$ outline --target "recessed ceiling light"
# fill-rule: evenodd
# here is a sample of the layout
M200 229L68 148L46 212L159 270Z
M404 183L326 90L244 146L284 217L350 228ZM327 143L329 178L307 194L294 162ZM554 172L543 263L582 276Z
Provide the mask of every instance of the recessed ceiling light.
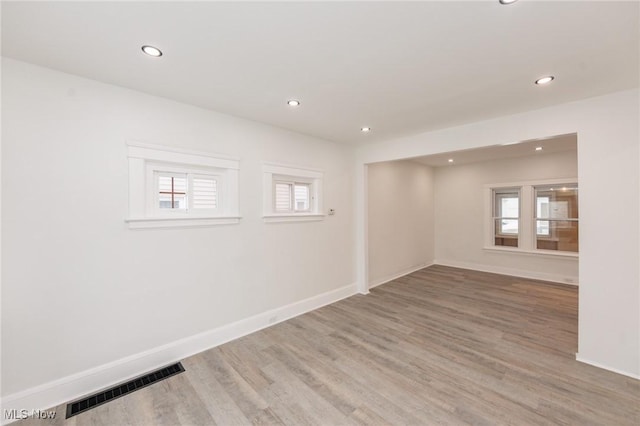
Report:
M369 127L362 127L361 130L363 132L370 132L371 130L371 128Z
M515 3L515 2L519 0L499 0L500 3L504 5L507 5Z
M288 105L291 106L295 107L300 105L300 101L293 99L287 102Z
M455 160L451 158L449 159L448 160L449 163L453 163L454 161Z
M538 85L544 85L549 83L554 80L555 77L553 76L545 76L535 81L535 84Z
M541 146L539 146L535 148L535 151L542 151L543 149L543 147Z
M147 45L143 45L145 46L142 46L142 51L148 55L154 57L159 57L163 55L163 54L158 48L151 46Z

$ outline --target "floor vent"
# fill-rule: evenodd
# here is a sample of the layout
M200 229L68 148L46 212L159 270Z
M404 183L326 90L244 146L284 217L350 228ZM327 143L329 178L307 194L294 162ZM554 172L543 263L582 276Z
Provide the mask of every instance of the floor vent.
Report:
M184 367L178 362L123 383L112 387L71 403L67 404L66 417L67 419L78 414L96 407L162 380L185 371Z

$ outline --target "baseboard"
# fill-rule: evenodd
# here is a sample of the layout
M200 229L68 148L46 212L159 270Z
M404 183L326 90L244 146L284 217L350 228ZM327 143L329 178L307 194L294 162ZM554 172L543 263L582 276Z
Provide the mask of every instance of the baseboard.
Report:
M512 276L518 277L552 282L570 285L578 286L578 278L574 277L535 271L529 271L517 269L495 266L449 260L435 260L433 264L459 268Z
M384 277L380 279L377 279L369 283L369 289L371 289L378 286L394 280L403 276L407 275L416 271L433 265L433 263L426 262L419 265L413 266L402 271Z
M583 363L599 368L603 369L619 374L639 380L640 380L640 375L631 373L614 368L603 364L592 361L585 358L581 357L579 353L576 353L576 360Z
M35 409L47 409L70 401L154 369L158 368L265 328L356 294L358 286L355 283L278 308L192 336L93 368L7 396L0 401L3 412L2 425L16 421L12 419L5 419L4 410L27 410L31 412ZM59 417L65 413L57 413Z

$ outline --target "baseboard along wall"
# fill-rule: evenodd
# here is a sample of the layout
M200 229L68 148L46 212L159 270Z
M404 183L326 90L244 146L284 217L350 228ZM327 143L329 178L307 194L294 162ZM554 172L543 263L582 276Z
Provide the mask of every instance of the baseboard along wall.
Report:
M346 286L274 309L198 334L93 368L4 397L0 402L3 411L8 410L22 410L47 409L114 385L141 374L164 366L292 318L359 293L355 282ZM13 419L6 419L2 416L2 425L17 421ZM62 417L64 413L56 413Z

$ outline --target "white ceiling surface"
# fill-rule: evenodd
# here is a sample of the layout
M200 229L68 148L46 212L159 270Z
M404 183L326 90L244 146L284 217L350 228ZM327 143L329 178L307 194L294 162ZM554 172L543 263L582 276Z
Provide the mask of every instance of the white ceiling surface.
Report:
M339 142L366 143L506 115L639 86L639 2L543 2L523 0L506 7L493 0L469 2L144 2L2 2L2 55L16 59ZM143 43L161 48L165 55L154 59L141 53ZM557 77L550 86L536 87L532 81L550 73ZM285 104L290 97L301 100L301 106L295 110ZM363 126L373 127L369 135L358 131Z
M539 156L556 153L573 151L577 154L577 134L568 134L549 138L527 141L506 145L498 145L474 149L463 150L452 152L413 158L411 160L433 167L453 166L501 159L532 156L534 155ZM536 147L543 147L542 151L535 151ZM454 163L449 163L448 159L453 159Z

